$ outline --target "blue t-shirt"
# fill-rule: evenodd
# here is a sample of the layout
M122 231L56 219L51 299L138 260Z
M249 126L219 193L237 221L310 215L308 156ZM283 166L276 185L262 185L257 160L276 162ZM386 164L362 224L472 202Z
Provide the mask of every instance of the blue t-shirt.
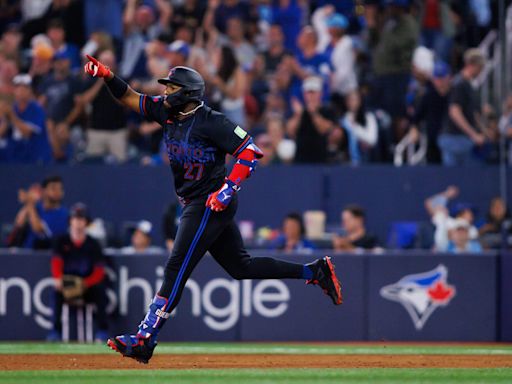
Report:
M45 112L38 102L31 100L22 112L17 104L14 105L14 111L19 118L27 123L31 126L33 131L29 138L22 137L14 128L7 142L7 146L5 149L5 161L19 163L31 163L48 164L52 159L51 150L47 135L45 120Z
M298 52L295 57L302 68L309 72L313 76L318 76L324 79L323 84L324 84L322 101L328 101L330 92L329 85L329 78L333 69L328 56L322 53L318 53L311 57L307 58L300 52ZM302 91L302 79L295 76L292 78L291 89L291 95L302 101L303 100Z
M285 39L284 44L287 50L294 52L297 48L296 45L296 41L301 29L302 14L302 10L296 3L296 1L292 0L289 6L285 8L279 6L276 1L272 8L272 22L281 26Z
M44 229L44 233L40 234L35 233L30 227L24 245L25 248L51 248L51 240L58 236L66 234L69 226L69 210L62 206L55 209L44 209L42 203L37 203L36 208L37 212L43 222Z
M56 79L52 72L41 84L38 91L46 97L46 105L47 117L57 123L62 122L70 113L74 106L74 99L75 95L81 92L84 88L81 81L77 77L70 75L63 79Z

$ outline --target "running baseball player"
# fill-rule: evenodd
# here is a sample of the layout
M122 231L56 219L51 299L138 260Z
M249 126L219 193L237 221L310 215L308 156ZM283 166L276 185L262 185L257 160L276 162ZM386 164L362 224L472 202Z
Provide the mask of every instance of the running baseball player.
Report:
M245 130L230 121L222 114L209 108L204 102L205 83L200 74L191 68L180 66L172 68L167 77L157 81L166 87L163 95L154 97L136 92L106 66L93 57L87 56L89 61L84 68L89 75L103 78L110 92L125 105L145 117L162 125L164 139L173 173L176 192L178 197L184 206L172 253L165 266L163 283L134 335L127 334L108 339L107 343L111 348L125 356L147 364L157 344L158 333L179 301L186 282L194 268L207 251L234 279L305 279L308 284L319 285L337 306L342 303L340 284L335 274L333 262L327 256L305 265L287 262L265 257L252 258L246 250L234 218L237 207L237 197L242 182L253 173L262 153ZM230 174L226 178L225 155L230 154L237 159Z

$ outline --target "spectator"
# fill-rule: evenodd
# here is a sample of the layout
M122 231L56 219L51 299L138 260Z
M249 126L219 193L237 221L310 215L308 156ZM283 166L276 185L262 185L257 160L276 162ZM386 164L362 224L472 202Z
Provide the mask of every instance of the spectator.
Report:
M159 254L163 252L162 248L155 246L151 245L152 240L151 236L152 230L152 225L148 220L143 220L138 222L136 227L131 237L131 245L126 247L121 248L121 253L126 254Z
M352 39L346 33L349 23L347 18L341 14L334 13L334 6L330 5L316 10L312 18L314 26L319 37L318 50L326 55L330 60L333 70L331 92L346 95L357 88L357 82L355 70L355 54Z
M107 303L106 289L104 283L105 272L104 267L105 261L100 244L86 233L87 226L90 220L85 204L77 203L71 208L69 224L69 233L58 238L54 247L51 263L51 270L55 283L55 288L53 296L53 327L47 338L48 341L60 341L62 337L62 325L61 321L62 307L65 302L75 302L94 303L96 307L96 313L97 331L94 338L98 342L104 342L108 337L107 333L108 325L106 311ZM78 294L74 296L68 295L63 281L69 279L69 277L78 278Z
M45 79L49 77L53 67L53 60L54 52L52 47L44 43L39 43L34 45L31 50L32 61L30 66L29 73L32 78L32 85L33 89L37 92L41 87L42 83ZM37 94L38 98L41 94Z
M268 77L265 72L265 64L263 55L259 54L256 57L250 70L245 72L248 84L247 87L248 91L245 96L245 106L248 123L248 129L251 128L258 123L261 112L264 108L266 97L270 90Z
M42 81L39 91L40 95L39 99L47 113L47 119L46 123L48 130L48 136L52 149L54 157L56 161L67 161L72 156L72 148L70 144L70 128L80 114L82 107L74 102L75 96L81 92L83 87L80 79L71 73L71 59L67 52L63 51L55 54L53 66L53 71L46 79Z
M120 66L120 75L125 78L131 79L136 78L145 78L147 74L145 48L146 43L156 38L159 34L168 32L169 28L172 9L169 2L161 0L156 0L154 4L158 7L159 15L157 22L155 12L150 6L143 4L137 6L138 0L127 0L123 16L123 22L125 30L123 53Z
M12 23L7 26L6 30L2 33L0 43L0 51L5 58L13 60L19 63L21 60L20 50L20 46L22 39L22 35L19 28L17 24Z
M451 50L453 43L453 38L455 34L455 26L452 18L450 6L450 1L440 0L428 0L423 3L420 16L421 24L421 45L434 50L438 58L446 62L450 62L451 56Z
M508 238L512 233L512 219L505 202L501 197L494 197L490 203L489 209L484 222L479 229L479 234L482 244L485 248L500 249L503 244L503 240L507 241L507 239L503 239L503 235Z
M409 0L386 0L385 18L379 27L377 20L369 17L368 22L370 39L369 44L372 51L373 70L375 75L371 91L372 107L376 109L382 109L390 115L396 124L405 116L405 106L404 102L410 71L410 65L413 52L417 44L418 32L418 24L408 11Z
M271 137L268 133L263 133L256 136L255 140L255 144L260 148L263 153L263 158L258 162L259 166L267 166L273 164L279 164L279 159L276 153L276 147L273 145Z
M18 196L19 202L24 205L18 212L14 224L15 230L20 231L26 231L23 244L23 248L42 249L47 249L51 248L52 240L66 232L68 228L69 213L67 208L62 206L62 201L64 196L64 192L62 180L59 176L52 176L44 179L42 183L42 190L40 194L37 188L32 188L28 191L20 190Z
M123 37L123 1L117 0L88 0L83 3L84 11L84 16L85 32L88 37L100 31L104 32L118 43L120 43Z
M115 51L113 37L102 30L98 32L93 32L81 50L81 57L85 58L87 54L88 55L93 56L107 50Z
M238 0L209 0L204 22L206 31L212 25L221 33L225 34L227 31L227 23L232 18L239 18L244 22L249 21L250 11L247 2Z
M342 228L344 232L343 236L337 235L333 235L333 248L338 251L353 251L359 249L375 250L378 246L378 241L376 237L368 233L367 232L365 223L366 217L365 211L361 206L355 205L349 205L343 209L341 217L342 223Z
M171 25L173 32L184 26L195 30L201 27L206 10L206 2L197 0L189 0L178 4L174 8L172 14Z
M296 38L299 34L302 23L304 13L297 0L278 0L273 2L272 11L272 23L276 23L280 25L283 31L285 39L284 43L287 50L294 52L296 49Z
M427 139L427 162L437 164L441 162L441 155L438 145L438 137L442 127L447 123L448 115L449 94L451 86L451 80L450 69L446 63L442 62L436 62L434 68L431 81L427 85L426 92L421 98L413 116L411 129L416 140L418 140L420 130L426 133Z
M303 27L297 39L297 45L298 49L295 57L286 56L283 63L291 73L293 77L290 87L290 92L292 96L302 99L302 83L305 78L312 76L316 76L322 79L323 83L323 87L322 100L327 102L329 94L329 81L331 74L331 67L329 59L326 55L318 52L317 48L318 38L314 29L310 25Z
M439 139L439 146L441 150L443 164L448 166L465 165L469 164L472 160L472 150L474 146L481 146L485 143L484 128L480 121L478 99L475 91L472 86L471 81L475 79L481 72L485 64L485 58L481 52L477 49L469 49L464 56L464 67L460 73L454 80L449 102L449 118L444 130Z
M430 197L425 200L425 207L431 218L432 223L435 227L434 240L434 250L441 252L447 251L449 243L449 229L453 224L453 220L459 218L464 220L471 225L469 229L470 238L474 239L478 238L478 231L472 224L474 220L474 215L470 205L462 203L457 204L453 210L453 218L450 214L448 207L449 201L455 199L459 194L459 189L455 186L449 186L446 190Z
M272 24L269 28L267 35L267 48L264 53L265 73L269 75L273 74L277 69L278 65L282 60L285 54L289 53L286 49L284 45L285 36L284 35L281 26L278 24Z
M49 22L46 33L49 39L50 39L51 45L56 55L60 55L69 59L70 61L70 67L74 70L81 68L81 62L78 48L76 45L66 42L66 32L62 21L58 19L54 19Z
M268 133L271 144L273 148L277 151L277 150L285 138L285 127L283 119L279 116L270 116L266 122L266 132ZM278 157L276 161L280 162Z
M305 227L301 215L297 213L289 213L283 221L282 230L282 234L274 241L273 248L288 252L309 253L315 249L314 244L305 238Z
M202 72L205 77L205 81L211 85L214 89L213 94L211 98L213 102L219 103L221 112L225 114L230 120L243 127L246 125L244 102L244 97L247 86L247 79L235 56L233 50L228 46L224 45L216 48L212 58L215 69L215 73L211 74L204 70Z
M336 125L336 118L331 108L327 106L323 106L321 102L322 98L322 79L317 77L310 77L304 80L303 87L305 106L297 99L292 99L293 116L287 121L287 132L290 137L296 139L297 147L295 157L295 163L327 163L329 159L328 143L333 142L340 142L342 135L341 128Z
M470 231L471 227L469 223L465 220L461 218L458 218L450 222L448 228L450 240L447 248L447 252L452 253L482 253L482 248L478 241L470 239Z
M127 142L128 138L127 121L127 114L125 108L114 99L101 79L92 79L90 88L84 93L77 97L77 100L82 107L91 104L90 122L87 131L87 147L86 152L88 156L113 156L117 162L124 162L127 157ZM99 60L107 65L115 71L116 67L115 57L113 51L104 51L99 56Z
M7 141L7 146L4 150L6 161L11 162L38 164L45 164L51 162L51 153L46 130L45 113L42 107L34 98L31 85L32 81L30 75L25 74L15 76L13 80L14 88L14 104L11 105L6 102L0 103L0 117L4 122L4 136ZM10 130L10 136L6 130L9 124Z
M190 51L190 47L185 41L181 40L175 40L174 42L168 45L167 50L167 59L170 67L181 66L186 66L189 57Z
M377 143L378 137L378 130L377 121L374 114L370 111L366 111L362 103L360 91L356 90L346 96L346 105L347 111L341 121L342 126L346 131L351 162L355 165L371 161L371 151Z
M13 83L12 81L15 76L19 74L19 70L17 62L15 60L11 59L4 58L2 53L0 51L0 95L13 95Z
M245 38L244 24L241 18L233 17L227 20L227 30L226 32L229 46L233 49L235 55L238 62L244 70L250 68L255 60L256 54L255 50L253 47Z
M499 127L500 135L503 135L508 146L508 164L512 166L512 94L509 94L503 104L502 115L499 120Z

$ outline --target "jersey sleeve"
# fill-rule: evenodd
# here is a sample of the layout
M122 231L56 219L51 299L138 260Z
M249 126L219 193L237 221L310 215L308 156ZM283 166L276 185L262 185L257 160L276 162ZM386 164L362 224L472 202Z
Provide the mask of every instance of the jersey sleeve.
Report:
M222 115L215 116L215 120L211 127L209 135L210 139L223 151L236 157L239 154L245 149L250 142L250 135L245 130Z
M161 96L149 96L141 93L139 101L140 114L146 118L157 122L163 125L167 117L167 114L165 110L164 101Z

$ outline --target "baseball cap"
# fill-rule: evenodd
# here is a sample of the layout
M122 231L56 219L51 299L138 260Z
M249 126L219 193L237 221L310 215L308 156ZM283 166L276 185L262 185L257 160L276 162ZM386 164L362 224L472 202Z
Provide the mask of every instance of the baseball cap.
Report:
M138 230L148 236L151 236L152 228L152 223L146 220L142 220L137 223L136 230Z
M432 73L434 78L443 78L449 75L450 75L451 71L450 66L443 61L436 61L434 65L434 68Z
M434 52L431 50L423 46L419 46L414 50L412 59L412 63L417 70L427 75L429 75L432 73L434 65Z
M23 85L30 86L32 83L32 79L30 75L28 74L19 74L15 76L12 81L14 85Z
M312 76L307 78L303 80L302 88L304 92L312 91L316 91L317 92L321 91L323 87L323 83L321 78L314 76Z
M84 203L80 202L74 204L71 208L70 213L70 217L83 218L88 220L89 216L87 207Z
M474 215L476 210L475 208L472 204L465 202L459 202L454 205L451 211L452 215L453 216L457 216L464 211L469 210L473 212Z
M168 45L167 51L170 52L174 52L182 54L185 58L188 58L190 52L190 48L188 44L184 41L182 40L177 40L172 43Z
M348 27L349 23L347 18L343 15L339 13L335 13L329 17L326 22L327 27L330 28L338 28L345 29Z

